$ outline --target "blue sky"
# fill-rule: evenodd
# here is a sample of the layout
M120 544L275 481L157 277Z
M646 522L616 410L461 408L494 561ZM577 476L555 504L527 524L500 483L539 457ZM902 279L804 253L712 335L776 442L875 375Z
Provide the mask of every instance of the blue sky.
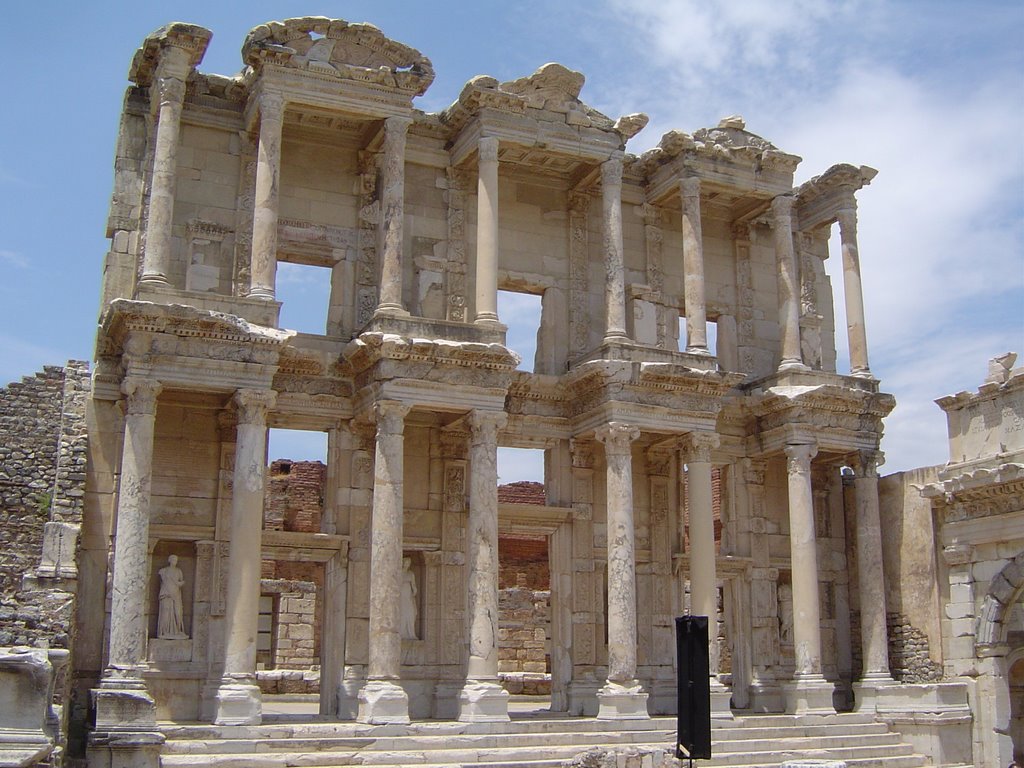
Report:
M628 146L635 153L653 146L667 129L697 130L732 114L744 115L748 128L805 159L796 173L798 184L839 161L874 166L881 173L860 196L860 245L872 369L900 404L885 426L886 472L946 461L945 420L933 399L981 384L988 358L1009 350L1024 352L1024 4L1016 2L741 0L719 3L662 0L616 0L550 3L526 1L461 3L337 2L16 3L5 9L9 31L0 144L0 383L15 380L46 365L92 355L117 123L131 55L148 33L172 19L199 23L215 32L201 69L230 75L241 69L239 50L247 30L267 20L314 14L370 22L431 58L438 78L417 106L430 112L447 106L470 77L487 73L503 80L524 76L547 61L558 61L588 76L581 98L612 117L640 110L652 121ZM506 464L504 481L534 472ZM846 365L845 334L840 334L840 369ZM835 257L827 262L840 296Z

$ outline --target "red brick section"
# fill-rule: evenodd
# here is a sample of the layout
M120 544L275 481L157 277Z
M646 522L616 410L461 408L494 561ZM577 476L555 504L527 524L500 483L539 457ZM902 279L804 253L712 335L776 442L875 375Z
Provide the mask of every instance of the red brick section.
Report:
M722 490L722 473L720 468L714 467L712 471L712 502L716 552L720 550L722 529L721 512ZM684 536L687 552L690 548L689 525L689 509L688 498L684 498L683 504L684 508L684 521L685 527Z
M509 503L542 505L546 504L546 497L543 483L532 481L521 481L498 486L498 497L499 503Z
M267 530L277 530L320 533L323 502L323 489L327 467L319 461L293 461L286 458L271 462L267 486L263 527Z

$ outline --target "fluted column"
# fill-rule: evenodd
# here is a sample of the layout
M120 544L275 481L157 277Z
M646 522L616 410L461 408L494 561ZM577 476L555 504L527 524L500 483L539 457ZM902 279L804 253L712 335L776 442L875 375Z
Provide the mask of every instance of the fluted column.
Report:
M484 137L479 140L478 163L478 200L477 223L476 283L476 322L497 322L497 278L499 247L498 177L499 165L498 156L499 140L494 137Z
M682 225L684 284L684 294L687 340L686 351L691 353L708 354L707 333L705 279L702 237L700 200L700 179L693 177L680 179L680 190L682 206Z
M127 376L120 387L126 396L124 434L114 545L111 603L111 617L107 677L135 677L137 668L145 662L148 568L148 554L152 463L156 406L161 384L154 380L138 376Z
M627 424L612 422L596 430L596 439L604 444L606 457L607 599L608 668L606 685L598 692L599 719L640 719L649 717L646 706L647 696L636 679L637 647L635 544L632 477L632 442L640 436L640 430Z
M409 406L395 401L379 401L374 407L376 422L375 468L371 520L370 584L369 601L369 650L368 679L359 693L358 721L372 724L409 722L407 695L397 682L400 678L401 650L400 620L403 543L404 494L403 489L404 457L404 428Z
M604 257L605 265L605 342L628 341L626 331L624 265L621 200L621 191L623 167L623 158L620 153L601 164Z
M882 453L874 451L859 451L853 459L856 518L857 555L863 668L861 681L875 683L892 683L888 660L888 643L886 617L886 600L883 567L881 525L879 505L877 468L882 462Z
M274 300L276 287L277 243L281 149L284 109L284 101L281 95L266 93L260 96L259 104L260 118L255 187L251 258L250 297L265 300Z
M831 686L826 685L822 672L821 633L817 550L813 503L811 461L818 451L815 444L790 444L785 447L787 460L793 609L793 630L796 664L793 683L787 689L787 710L794 712L831 711Z
M267 411L275 404L276 395L273 391L243 389L234 395L237 416L236 439L232 492L228 572L224 620L226 636L223 678L217 692L215 722L219 724L258 724L261 720L261 695L255 680L257 626L259 606L261 570L261 545L266 464Z
M851 372L853 376L868 377L872 376L869 368L863 298L857 236L857 220L856 209L852 207L838 211L837 217L840 231L846 313Z
M168 47L163 50L160 72L154 83L159 105L156 118L153 170L146 224L145 246L140 284L167 286L170 262L178 145L186 79L190 68L188 52L180 48Z
M408 315L403 303L404 190L405 170L405 153L407 133L412 121L409 117L388 117L384 123L381 176L379 234L378 251L381 255L381 270L379 300L376 313Z
M508 422L505 412L473 411L470 417L471 434L470 457L470 507L468 525L468 589L469 657L466 683L459 696L459 720L465 722L508 721L508 694L498 683L498 546L497 439L499 430Z
M781 358L779 370L794 369L807 369L802 360L799 320L800 287L793 243L792 226L792 214L793 198L788 195L774 197L771 206L773 219L772 223L778 272L779 318L781 341Z

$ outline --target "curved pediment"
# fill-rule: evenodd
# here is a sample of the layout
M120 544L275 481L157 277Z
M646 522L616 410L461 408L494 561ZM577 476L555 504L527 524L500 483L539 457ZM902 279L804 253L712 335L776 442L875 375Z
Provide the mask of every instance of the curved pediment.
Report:
M256 70L268 62L335 77L379 84L414 95L422 95L433 81L434 73L430 60L415 49L387 38L377 27L366 23L350 23L344 20L321 17L303 17L265 23L250 30L242 47L242 56L246 64Z

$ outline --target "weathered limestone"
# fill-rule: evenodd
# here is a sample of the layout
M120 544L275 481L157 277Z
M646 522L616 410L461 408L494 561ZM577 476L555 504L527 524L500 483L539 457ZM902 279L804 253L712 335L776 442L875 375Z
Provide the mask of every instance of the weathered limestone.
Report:
M275 392L242 389L233 397L237 410L237 429L231 514L231 532L225 616L227 635L223 677L217 692L215 723L227 725L258 724L261 720L261 700L259 687L255 684L257 611L260 592L260 546L266 466L266 418L276 399Z
M265 93L259 99L259 131L255 186L252 242L250 298L274 301L277 260L280 175L281 167L281 144L285 102L279 94Z
M484 137L479 140L478 155L478 177L477 246L476 271L476 322L498 322L497 305L497 275L499 255L498 229L499 225L498 186L499 161L498 157L499 139L492 137Z
M598 719L644 719L649 717L646 706L648 697L636 679L636 634L637 628L636 605L635 543L632 477L632 444L640 435L639 429L627 424L613 422L596 430L596 439L604 444L606 457L608 590L607 618L608 634L608 672L606 684L598 693L599 707Z
M508 694L498 683L498 495L497 455L498 431L508 422L505 412L493 413L476 410L469 417L472 431L470 453L470 509L468 525L469 614L469 657L466 683L459 695L459 720L465 722L508 721Z
M779 370L801 370L805 368L802 358L800 337L799 312L800 284L797 271L797 264L793 244L792 221L793 198L787 194L773 198L771 206L774 242L778 271L779 309L779 323L781 331L781 355Z
M686 328L687 336L686 351L697 354L708 354L703 241L701 224L700 193L700 178L687 177L680 180L679 185L682 204L682 223Z
M841 210L837 216L840 232L842 256L845 305L847 321L851 374L855 376L870 377L871 373L869 369L864 306L860 268L860 261L857 240L857 216L855 207Z
M818 579L818 560L811 478L811 461L818 452L815 444L795 443L786 445L788 485L793 604L793 630L796 664L793 682L785 686L786 704L787 711L797 713L832 712L832 687L822 676L821 624Z
M405 176L405 156L406 138L411 119L404 117L389 117L384 122L383 158L381 167L380 212L378 235L378 252L381 256L380 290L377 314L408 315L403 302L403 271Z
M855 693L859 693L858 710L870 710L874 705L874 690L881 686L893 683L889 668L889 647L886 620L886 598L882 556L882 539L879 507L877 467L881 462L880 453L863 451L854 456L858 577L863 671L859 686L855 686Z
M627 341L625 318L625 297L621 194L623 163L621 155L606 160L601 166L602 214L602 227L604 235L605 295L605 323L604 342Z
M402 563L404 430L409 406L393 401L380 401L374 405L377 428L374 467L372 518L371 525L371 575L369 602L369 660L367 681L359 692L359 721L373 724L409 722L407 694L397 682L400 677L401 647L400 624L400 599Z
M35 649L19 647L15 648L0 648L0 765L20 768L38 765L48 758L59 740L59 718L52 706L55 678L59 670L67 664L69 655L65 649Z

